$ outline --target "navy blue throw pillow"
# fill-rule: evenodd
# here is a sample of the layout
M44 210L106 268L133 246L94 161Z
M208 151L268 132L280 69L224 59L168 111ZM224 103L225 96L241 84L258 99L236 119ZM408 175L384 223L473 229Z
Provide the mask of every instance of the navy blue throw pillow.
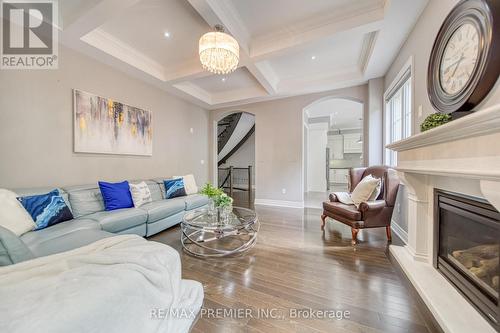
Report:
M57 189L56 189L46 194L20 197L18 199L31 216L36 224L35 230L39 230L59 223L73 219L73 216L69 208Z
M124 208L129 208L134 207L129 185L128 181L124 181L119 183L111 183L99 181L98 183L104 202L105 210L108 211Z
M182 196L186 196L186 192L185 191L183 178L177 178L179 179L164 180L165 187L166 193L166 199L169 199Z

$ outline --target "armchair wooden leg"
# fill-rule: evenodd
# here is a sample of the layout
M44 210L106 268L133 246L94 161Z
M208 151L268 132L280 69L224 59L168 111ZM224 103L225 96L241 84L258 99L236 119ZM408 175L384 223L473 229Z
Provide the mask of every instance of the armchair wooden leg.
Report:
M321 221L321 230L324 230L325 225L327 216L323 214L321 216L322 223Z
M356 245L357 243L357 237L359 230L360 229L351 228L352 238L352 242L351 240L352 245Z
M392 242L391 228L390 226L386 226L386 233L388 241L388 242Z

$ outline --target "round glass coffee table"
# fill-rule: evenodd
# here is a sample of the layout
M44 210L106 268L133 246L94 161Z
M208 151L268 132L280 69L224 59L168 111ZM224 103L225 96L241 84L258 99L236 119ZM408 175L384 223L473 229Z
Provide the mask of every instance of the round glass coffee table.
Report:
M213 214L209 214L208 209L205 208L186 213L181 224L182 235L181 236L181 242L185 251L190 254L199 257L221 257L235 254L239 254L248 250L255 245L260 224L255 211L249 209L237 207L233 207L233 209L226 220L220 218L217 213Z

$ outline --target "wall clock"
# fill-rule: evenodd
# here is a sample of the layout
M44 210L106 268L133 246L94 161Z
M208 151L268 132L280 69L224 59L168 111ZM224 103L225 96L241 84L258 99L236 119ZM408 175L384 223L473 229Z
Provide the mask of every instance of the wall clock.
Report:
M453 9L445 20L436 38L431 54L428 70L428 95L433 106L439 111L445 113L451 113L457 111L470 111L484 99L494 86L500 73L500 0L461 0Z

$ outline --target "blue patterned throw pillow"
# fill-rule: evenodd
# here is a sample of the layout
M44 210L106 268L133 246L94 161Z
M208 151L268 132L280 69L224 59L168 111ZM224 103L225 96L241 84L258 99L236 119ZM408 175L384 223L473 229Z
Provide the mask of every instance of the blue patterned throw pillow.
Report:
M20 197L18 199L32 217L36 225L35 230L39 230L59 223L73 219L73 216L69 208L57 189L56 189L46 194Z
M186 196L186 192L184 187L184 183L182 178L177 178L179 179L164 180L165 187L166 193L166 199L169 199L182 196Z

